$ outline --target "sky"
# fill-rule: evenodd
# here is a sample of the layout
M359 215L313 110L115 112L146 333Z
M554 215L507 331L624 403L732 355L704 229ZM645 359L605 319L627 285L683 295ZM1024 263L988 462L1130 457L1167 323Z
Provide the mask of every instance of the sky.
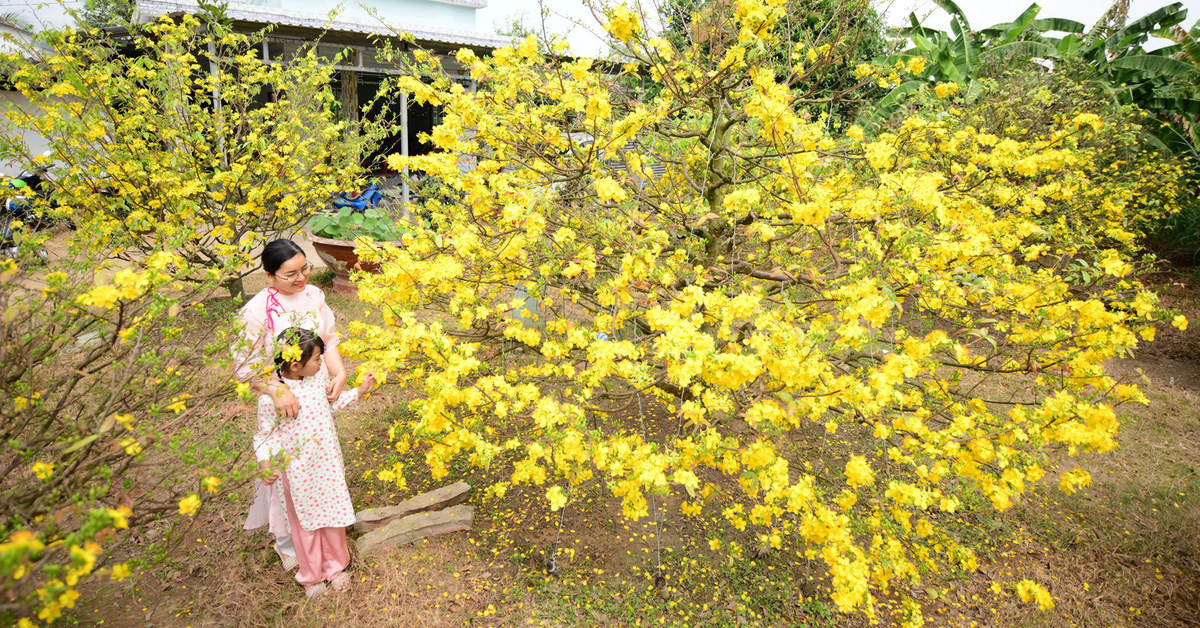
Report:
M602 32L596 20L584 6L581 0L546 0L545 5L550 8L550 16L546 24L549 32L566 33L576 54L602 55L603 39L595 33ZM539 0L489 0L487 7L477 12L477 30L501 27L511 22L514 16L520 16L528 26L540 25ZM1013 3L1003 0L956 0L956 4L963 10L972 28L977 30L999 23L1012 21L1029 6L1024 0ZM948 16L931 0L874 0L875 7L884 12L890 24L907 24L908 13L915 12L925 25L939 29L948 29ZM1038 4L1042 7L1039 16L1069 18L1091 27L1111 4L1111 0L1041 0ZM1162 6L1170 4L1170 0L1132 0L1130 16L1140 17ZM1189 16L1184 24L1190 28L1200 17L1200 0L1182 0ZM582 22L586 27L577 25L572 22Z

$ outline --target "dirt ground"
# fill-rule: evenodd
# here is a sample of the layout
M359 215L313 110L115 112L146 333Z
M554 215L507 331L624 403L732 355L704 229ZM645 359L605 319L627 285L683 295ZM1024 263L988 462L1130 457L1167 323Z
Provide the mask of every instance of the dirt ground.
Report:
M709 521L645 520L635 525L624 521L610 499L586 494L565 517L548 511L538 493L513 488L502 501L486 500L476 491L469 502L478 509L475 529L432 538L373 560L354 560L352 591L310 600L279 566L266 533L241 530L251 492L246 488L228 493L218 507L205 508L186 529L170 532L170 519L133 539L139 554L151 556L129 581L89 583L68 623L132 628L236 625L457 626L545 625L558 626L706 625L867 626L865 619L834 615L805 578L809 568L792 556L765 556L733 561L706 546ZM1086 460L1094 485L1071 496L1051 488L1028 496L1023 503L980 524L990 541L974 576L933 582L918 592L930 626L1200 626L1200 381L1200 287L1192 276L1163 274L1155 279L1165 305L1180 309L1193 323L1186 332L1162 325L1156 341L1136 355L1111 365L1115 372L1140 381L1152 404L1126 410L1118 451ZM389 504L440 484L413 468L405 491L370 478L366 472L394 459L384 434L406 393L390 389L338 415L351 489L359 508ZM1048 585L1056 607L1046 612L992 590L990 583L1026 578ZM350 311L352 298L330 297L336 311ZM263 280L251 277L246 287L254 290Z

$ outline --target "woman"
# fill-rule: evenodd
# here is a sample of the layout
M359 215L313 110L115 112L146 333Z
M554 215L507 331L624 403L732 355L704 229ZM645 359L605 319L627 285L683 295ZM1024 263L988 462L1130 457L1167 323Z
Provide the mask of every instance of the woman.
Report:
M321 367L329 378L326 395L330 402L336 401L343 389L347 375L338 347L335 319L320 288L306 284L312 268L301 248L291 240L281 239L267 243L260 258L270 284L252 298L242 309L239 315L243 327L242 340L236 355L237 375L241 381L247 381L256 392L270 396L280 417L296 417L300 408L296 397L274 372L275 338L281 331L292 327L301 327L315 332L325 344ZM290 570L298 566L282 507L280 483L269 485L260 483L256 488L255 499L245 526L248 531L266 525L276 537L276 548L285 569Z

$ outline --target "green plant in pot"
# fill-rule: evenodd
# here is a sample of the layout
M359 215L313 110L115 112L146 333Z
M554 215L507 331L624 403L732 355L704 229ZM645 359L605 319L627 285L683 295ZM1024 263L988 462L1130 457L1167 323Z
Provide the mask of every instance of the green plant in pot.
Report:
M377 241L399 242L402 235L412 230L402 221L398 221L379 208L371 207L360 212L353 208L341 208L335 213L321 213L307 223L311 231L309 239L318 255L335 274L333 284L337 291L354 291L349 275L352 269L373 272L378 271L378 265L371 263L360 263L354 250L356 238L365 237Z
M344 241L352 241L359 237L364 236L377 241L399 241L402 235L410 231L403 223L399 223L378 208L370 207L360 212L353 208L345 207L340 209L335 213L320 213L308 222L313 235L328 239Z

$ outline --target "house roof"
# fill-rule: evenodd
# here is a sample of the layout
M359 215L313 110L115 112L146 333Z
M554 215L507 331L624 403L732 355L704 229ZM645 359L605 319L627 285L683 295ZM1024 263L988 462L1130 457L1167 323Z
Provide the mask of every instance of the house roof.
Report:
M463 30L445 29L420 25L396 24L386 24L379 20L368 20L350 16L340 16L331 21L327 15L237 3L230 3L226 9L226 15L236 21L285 26L322 31L351 33L365 35L391 36L400 33L410 33L419 41L494 49L510 44L512 39L494 34ZM191 0L140 0L136 3L141 14L146 17L177 13L196 13L200 11L198 4ZM486 6L488 0L434 0L442 3L476 7Z
M32 33L26 30L8 25L0 24L0 52L9 53L15 52L19 49L24 50L23 46L27 46L32 42L34 42L34 49L45 52L53 49L39 41L34 41Z

